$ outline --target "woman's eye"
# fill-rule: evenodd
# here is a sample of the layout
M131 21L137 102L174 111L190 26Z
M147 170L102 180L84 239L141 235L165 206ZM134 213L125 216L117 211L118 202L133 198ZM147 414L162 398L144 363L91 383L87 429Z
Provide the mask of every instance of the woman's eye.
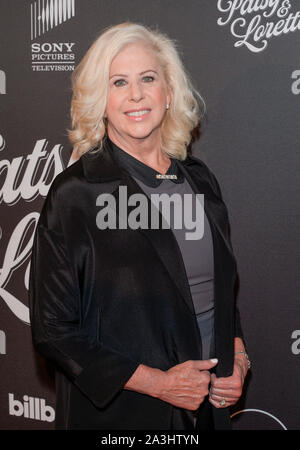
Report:
M123 79L118 79L120 80L116 80L114 83L115 86L124 86L126 83L127 82Z
M144 78L143 76L143 81L150 82L154 81L154 77L152 76L145 76Z

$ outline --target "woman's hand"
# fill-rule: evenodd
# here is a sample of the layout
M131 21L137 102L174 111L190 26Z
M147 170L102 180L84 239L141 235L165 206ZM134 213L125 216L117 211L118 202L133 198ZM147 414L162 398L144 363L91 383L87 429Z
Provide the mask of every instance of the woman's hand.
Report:
M211 385L209 393L209 400L211 404L217 408L225 408L234 405L239 399L242 393L244 382L248 369L248 359L241 353L235 353L239 351L246 351L241 341L238 337L235 340L235 348L234 369L231 377L217 378L215 374L211 374Z
M140 364L134 373L124 386L124 389L131 390L152 396L175 406L191 410L197 410L200 405L208 394L208 390L211 379L211 375L209 369L213 368L218 362L217 358L212 360L190 360L172 367L166 371L150 367Z
M190 410L197 410L204 399L208 394L209 385L211 381L211 376L209 369L213 368L219 362L215 359L213 360L190 360L172 367L165 372L165 376L160 387L160 391L158 398L175 406Z

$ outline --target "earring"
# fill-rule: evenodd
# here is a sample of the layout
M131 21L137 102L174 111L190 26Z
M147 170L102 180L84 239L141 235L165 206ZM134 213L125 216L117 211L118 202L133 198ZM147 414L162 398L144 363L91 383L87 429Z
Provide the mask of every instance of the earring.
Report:
M170 109L169 108L169 104L167 102L166 106L166 110Z

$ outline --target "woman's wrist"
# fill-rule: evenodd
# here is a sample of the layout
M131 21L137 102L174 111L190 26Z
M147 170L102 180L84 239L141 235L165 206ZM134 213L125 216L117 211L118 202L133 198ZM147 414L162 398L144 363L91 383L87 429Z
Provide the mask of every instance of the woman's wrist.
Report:
M249 366L248 359L242 354L239 353L234 355L234 363L237 364L238 364L242 371L244 376L245 377L249 369Z
M166 377L166 372L159 369L140 364L136 370L124 386L123 389L130 390L145 394L157 398L159 398L163 390L164 381Z
M236 363L239 363L242 367L245 375L250 368L251 367L251 363L242 340L240 337L235 337L234 340L234 359Z
M247 367L247 370L251 368L251 363L247 353L244 351L238 351L236 352L235 353L235 358L241 357L245 363Z

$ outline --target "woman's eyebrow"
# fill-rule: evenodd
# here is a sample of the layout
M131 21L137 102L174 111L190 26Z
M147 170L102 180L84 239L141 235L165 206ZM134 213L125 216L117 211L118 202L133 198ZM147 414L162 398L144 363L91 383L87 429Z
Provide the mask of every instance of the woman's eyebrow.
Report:
M110 79L114 77L120 76L121 77L127 77L127 75L123 74L115 74L111 76Z
M123 77L125 78L129 76L125 74L113 74L110 78L111 80L111 78L119 76L119 77ZM153 72L157 74L158 74L157 71L156 71L152 69L147 69L149 70L146 70L140 73L139 75L142 75L148 72Z
M139 74L142 75L145 73L149 72L153 72L157 74L158 74L157 71L153 70L154 69L151 69L144 71Z

